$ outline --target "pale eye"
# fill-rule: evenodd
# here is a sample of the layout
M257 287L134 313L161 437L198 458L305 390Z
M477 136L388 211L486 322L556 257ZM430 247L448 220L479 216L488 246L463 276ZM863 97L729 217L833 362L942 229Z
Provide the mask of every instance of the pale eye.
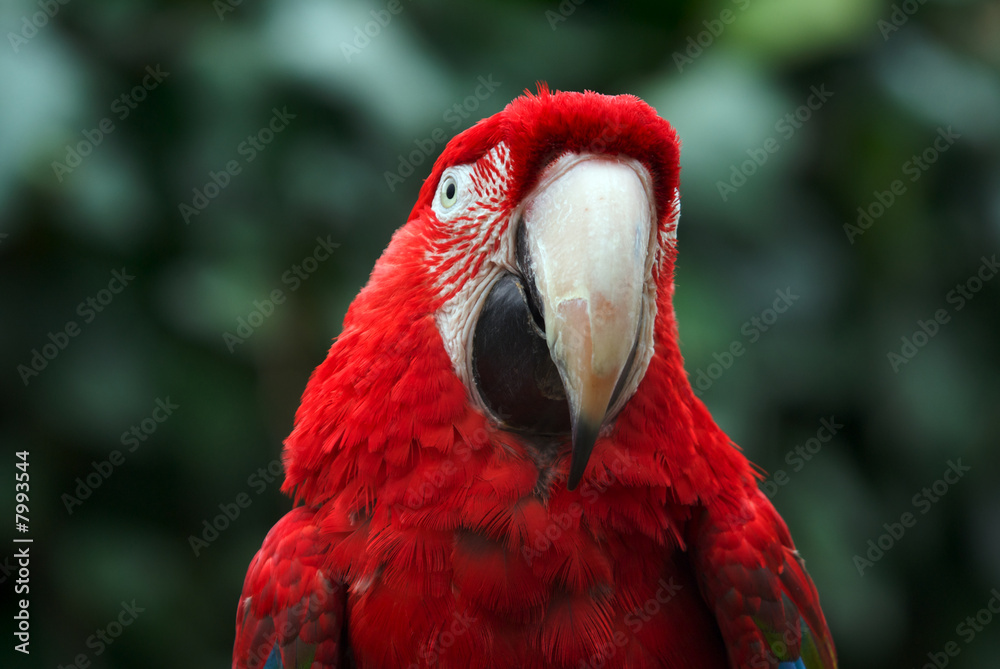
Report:
M447 209L452 207L457 202L458 196L458 185L454 177L450 175L442 180L440 191L440 202L443 208Z

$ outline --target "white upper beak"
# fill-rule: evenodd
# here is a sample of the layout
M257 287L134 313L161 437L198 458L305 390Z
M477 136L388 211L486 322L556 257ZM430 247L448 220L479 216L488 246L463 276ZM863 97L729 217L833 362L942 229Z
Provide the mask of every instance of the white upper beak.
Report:
M531 265L542 306L548 347L567 391L573 428L573 454L568 488L574 489L582 476L615 389L626 366L637 337L643 310L642 299L647 270L653 212L649 190L633 162L606 156L576 155L561 159L543 175L542 183L526 204L524 216Z

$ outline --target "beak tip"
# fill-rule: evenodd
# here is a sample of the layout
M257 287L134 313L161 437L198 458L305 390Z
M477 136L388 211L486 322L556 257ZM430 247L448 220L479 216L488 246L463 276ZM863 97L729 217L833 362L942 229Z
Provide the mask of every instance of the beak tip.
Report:
M571 491L576 489L585 473L588 462L601 428L601 421L595 422L581 416L573 420L572 433L572 453L570 470L567 483L567 489Z

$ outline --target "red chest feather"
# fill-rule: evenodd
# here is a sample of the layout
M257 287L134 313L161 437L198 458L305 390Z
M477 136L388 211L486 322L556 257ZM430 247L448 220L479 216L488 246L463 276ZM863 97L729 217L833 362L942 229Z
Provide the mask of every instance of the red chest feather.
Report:
M598 449L597 472L575 491L539 491L540 470L529 450L513 441L504 448L471 447L422 462L406 482L388 489L393 504L377 504L371 516L355 512L352 523L345 506L334 500L325 507L329 514L322 525L335 543L332 568L348 582L347 614L351 648L360 667L695 667L725 666L720 643L705 643L706 637L718 636L717 626L700 596L681 541L686 512L625 484L635 463L612 447Z

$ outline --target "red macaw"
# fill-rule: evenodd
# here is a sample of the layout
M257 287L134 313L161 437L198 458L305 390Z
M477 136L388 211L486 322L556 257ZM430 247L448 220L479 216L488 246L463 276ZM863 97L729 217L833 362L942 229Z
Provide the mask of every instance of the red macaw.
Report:
M834 647L813 584L781 518L758 488L759 476L695 396L683 368L672 301L678 215L679 142L672 127L636 96L551 91L543 84L451 140L433 168L407 223L395 235L346 315L343 331L309 381L284 453L285 491L299 504L273 527L249 568L237 614L233 668L606 667L829 669L836 666Z

